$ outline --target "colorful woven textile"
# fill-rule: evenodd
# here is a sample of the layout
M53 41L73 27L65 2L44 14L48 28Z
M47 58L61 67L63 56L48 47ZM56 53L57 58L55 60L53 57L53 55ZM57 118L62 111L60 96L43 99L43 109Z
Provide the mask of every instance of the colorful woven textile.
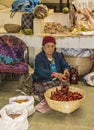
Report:
M7 44L9 47L14 48L18 48L22 47L23 49L24 50L25 50L27 46L26 43L19 38L15 36L11 35L2 35L4 36L0 36L0 42L4 43L2 44Z
M28 73L28 68L27 63L23 62L19 63L17 65L17 63L14 65L12 65L0 64L0 72L3 73L1 72L7 73L11 73L20 74L24 74Z
M26 62L25 64L24 57L24 52L27 47L25 43L20 39L12 35L2 35L4 36L0 36L0 72L5 72L16 73L20 74L27 73L28 71L28 66Z

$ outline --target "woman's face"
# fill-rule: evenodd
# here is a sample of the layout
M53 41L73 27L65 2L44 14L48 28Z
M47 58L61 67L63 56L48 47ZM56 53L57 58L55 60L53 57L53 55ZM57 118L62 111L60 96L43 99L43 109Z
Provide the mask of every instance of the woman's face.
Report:
M43 49L47 56L48 55L52 55L55 49L55 44L52 42L48 42L50 43L46 43L43 47Z

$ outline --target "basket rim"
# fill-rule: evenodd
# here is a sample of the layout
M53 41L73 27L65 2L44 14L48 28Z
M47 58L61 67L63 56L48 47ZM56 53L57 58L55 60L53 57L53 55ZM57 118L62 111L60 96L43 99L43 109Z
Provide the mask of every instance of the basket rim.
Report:
M90 56L80 57L74 56L63 54L64 56L74 58L80 58L78 59L83 58L90 58ZM92 60L91 59L91 61L92 61Z
M4 24L4 26L9 25L15 25L20 26L22 25L11 23L6 23L8 24Z

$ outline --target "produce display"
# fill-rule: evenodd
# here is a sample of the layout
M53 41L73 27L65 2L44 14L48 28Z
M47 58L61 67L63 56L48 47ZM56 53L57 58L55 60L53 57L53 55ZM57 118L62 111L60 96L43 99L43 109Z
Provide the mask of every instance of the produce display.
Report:
M73 92L69 90L69 86L62 86L61 89L56 88L56 91L52 91L51 94L50 98L51 100L62 101L70 101L79 100L83 98L83 95L77 92Z
M44 33L49 34L55 34L65 35L69 35L73 34L71 35L79 34L75 32L84 32L93 31L94 29L94 16L93 12L90 8L86 8L82 9L76 11L70 10L66 7L64 9L63 7L63 12L65 13L69 12L69 17L71 24L70 22L71 26L70 27L66 26L62 26L61 23L54 21L56 22L46 22L44 26ZM79 14L83 15L79 20L78 15ZM74 19L73 21L73 16L75 16ZM74 22L75 24L75 25L73 24Z
M22 32L23 33L27 35L32 35L33 34L33 30L29 28L25 29L23 29Z
M48 13L48 10L47 6L43 5L37 5L34 10L34 17L38 18L39 19L45 19L43 18L47 17Z
M81 32L86 32L90 30L83 25L85 24L82 25L77 25L77 26L73 28L72 33Z
M79 108L84 100L86 96L86 95L85 91L81 90L83 89L77 88L73 86L65 85L67 86L63 85L60 85L62 86L58 86L47 90L44 95L47 102L50 107L54 110L64 113L69 113L73 112Z
M94 30L94 17L93 10L89 8L85 8L83 9L79 9L78 12L79 13L83 15L84 17L79 20L77 24L77 28L81 28L79 27L83 25L86 29L91 31Z
M68 7L64 7L62 11L63 11L64 15L65 14L69 13L69 8Z
M44 27L44 32L46 33L55 34L59 34L71 32L69 31L72 29L66 26L62 26L60 23L52 22L47 22Z
M20 116L22 114L11 114L7 115L9 116L13 119L14 119Z

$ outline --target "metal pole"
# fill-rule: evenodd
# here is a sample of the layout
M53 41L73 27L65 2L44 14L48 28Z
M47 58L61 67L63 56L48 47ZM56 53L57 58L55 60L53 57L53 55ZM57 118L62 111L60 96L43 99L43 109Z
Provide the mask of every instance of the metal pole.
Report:
M67 7L69 8L70 5L69 0L67 0Z
M62 0L59 0L59 11L62 12Z

